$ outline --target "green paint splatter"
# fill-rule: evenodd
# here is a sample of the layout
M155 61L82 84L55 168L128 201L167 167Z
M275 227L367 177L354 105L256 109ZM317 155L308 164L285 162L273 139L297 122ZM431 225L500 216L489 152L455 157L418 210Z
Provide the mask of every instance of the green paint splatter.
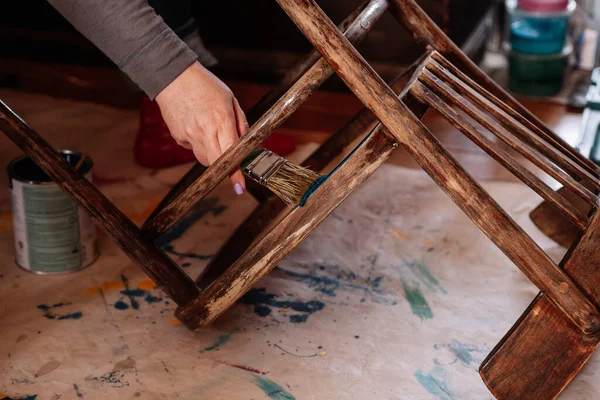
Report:
M253 374L256 385L272 400L295 400L295 397L289 393L284 389L280 386L274 382L266 378Z
M431 372L425 375L422 371L418 370L414 375L417 380L423 388L440 399L445 400L453 400L454 398L452 394L445 381L445 372L437 367Z
M228 333L229 334L222 335L218 337L217 341L213 345L208 347L201 351L199 352L202 353L209 351L212 351L219 350L221 346L227 343L231 338L232 334Z
M413 274L417 280L425 285L429 289L433 292L439 291L444 294L448 294L446 290L440 283L438 279L434 277L428 269L424 261L420 261L414 260L409 262L405 260L404 264Z
M414 315L418 316L422 320L429 319L433 319L433 314L431 309L423 295L418 285L416 286L411 286L407 281L402 281L405 294L405 297L409 303L409 304Z

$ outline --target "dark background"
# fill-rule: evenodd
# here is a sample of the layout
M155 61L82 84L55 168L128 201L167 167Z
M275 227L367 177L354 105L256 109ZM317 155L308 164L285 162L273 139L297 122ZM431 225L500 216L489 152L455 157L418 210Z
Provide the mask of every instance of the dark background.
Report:
M224 49L236 49L293 53L305 53L311 49L310 45L280 8L274 0L242 0L238 1L194 1L193 6L204 39L208 47L218 52ZM0 43L3 57L16 57L34 60L74 63L82 65L110 65L109 61L84 38L79 34L45 0L5 1L0 16ZM367 59L374 61L400 65L409 63L423 51L414 44L412 37L389 15L385 15L361 45L360 49ZM462 44L494 0L422 0L418 2L432 18L447 32L456 43ZM361 4L364 0L321 0L317 1L335 23L339 22Z

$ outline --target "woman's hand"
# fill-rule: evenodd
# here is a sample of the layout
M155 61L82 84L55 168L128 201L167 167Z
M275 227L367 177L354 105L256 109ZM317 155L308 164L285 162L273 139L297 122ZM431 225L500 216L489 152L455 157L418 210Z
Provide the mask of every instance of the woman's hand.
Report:
M248 125L245 116L231 90L214 75L200 64L196 62L183 72L157 95L156 100L160 107L162 115L173 137L179 145L192 150L200 163L206 166L210 165L243 135L248 131ZM242 194L245 189L245 181L242 172L238 169L230 175L236 194Z

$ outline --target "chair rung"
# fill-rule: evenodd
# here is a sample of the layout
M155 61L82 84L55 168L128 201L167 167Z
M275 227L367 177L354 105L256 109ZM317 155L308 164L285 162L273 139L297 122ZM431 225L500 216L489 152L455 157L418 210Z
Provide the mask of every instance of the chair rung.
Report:
M527 169L522 167L513 156L495 144L451 107L429 90L421 83L419 82L411 87L411 92L418 100L427 104L438 111L444 117L448 120L467 137L522 181L537 192L539 195L552 204L580 229L585 229L589 219L577 208L561 195L553 190L540 179Z
M527 143L519 141L507 130L499 123L494 120L480 108L474 106L471 102L448 86L446 82L436 76L428 70L424 70L419 79L435 93L439 95L445 100L456 106L488 130L513 149L553 178L578 194L591 205L598 206L598 197L579 182L572 177ZM449 75L443 78L450 79Z

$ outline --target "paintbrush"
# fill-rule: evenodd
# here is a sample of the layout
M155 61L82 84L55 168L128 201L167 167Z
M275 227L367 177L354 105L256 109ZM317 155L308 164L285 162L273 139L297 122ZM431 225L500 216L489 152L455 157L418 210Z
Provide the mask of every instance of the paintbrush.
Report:
M321 177L318 173L303 167L294 164L266 149L257 149L248 156L244 161L242 165L242 169L243 173L261 185L266 187L287 204L291 206L299 205L302 201L305 195L317 180Z

